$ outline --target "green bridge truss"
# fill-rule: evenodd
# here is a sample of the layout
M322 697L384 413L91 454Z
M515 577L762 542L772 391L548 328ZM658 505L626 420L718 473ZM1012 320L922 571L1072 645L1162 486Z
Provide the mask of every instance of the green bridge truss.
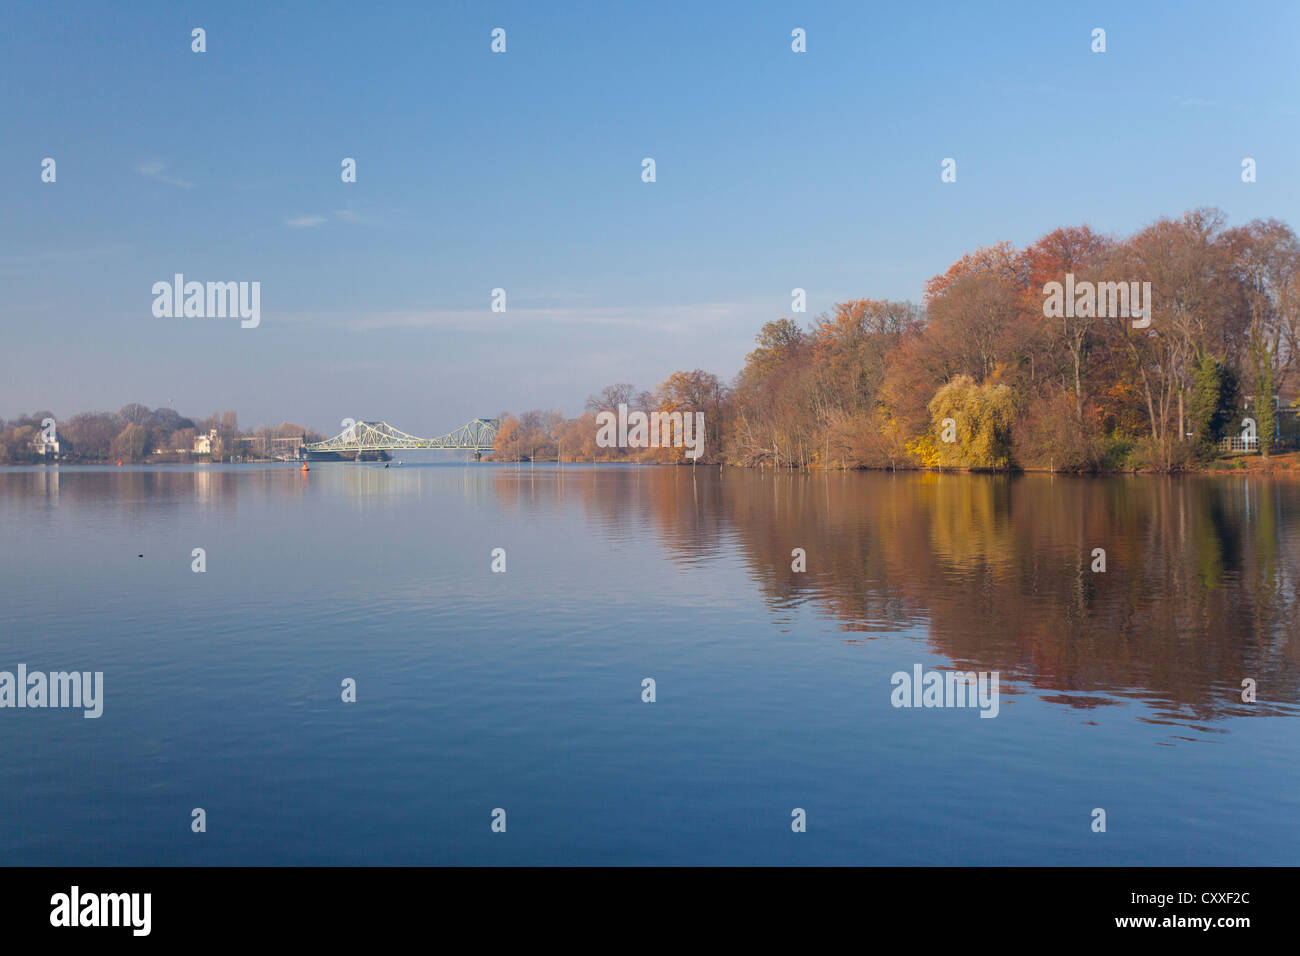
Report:
M479 453L493 450L494 442L500 423L498 419L476 418L448 434L435 438L421 438L407 434L382 421L359 421L336 436L319 442L305 444L301 447L307 452L359 452L386 450L464 450Z

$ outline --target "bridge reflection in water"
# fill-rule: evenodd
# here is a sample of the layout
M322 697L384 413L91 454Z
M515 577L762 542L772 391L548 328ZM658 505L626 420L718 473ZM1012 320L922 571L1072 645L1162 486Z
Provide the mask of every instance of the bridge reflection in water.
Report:
M347 457L361 460L370 455L376 458L387 457L386 453L395 450L459 450L471 452L475 460L479 460L484 452L491 452L500 423L499 419L476 418L448 434L434 438L420 438L401 431L382 421L359 421L351 425L338 435L322 441L303 445L301 450L309 460L340 460Z

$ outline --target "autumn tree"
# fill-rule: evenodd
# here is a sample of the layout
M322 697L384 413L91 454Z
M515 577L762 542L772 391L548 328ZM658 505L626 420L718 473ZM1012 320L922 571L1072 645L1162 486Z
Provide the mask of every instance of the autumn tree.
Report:
M702 443L702 456L691 461L702 462L717 459L724 440L724 407L726 391L717 376L700 369L673 372L656 390L654 410L674 424L698 413L703 414L703 434L692 432L693 440ZM647 456L664 461L682 461L686 448L666 447L661 444L660 448L651 450Z
M110 456L112 442L125 424L114 413L100 412L98 413L78 413L60 426L60 432L63 439L67 441L72 452L78 457L89 459L104 459Z
M933 429L916 443L916 453L923 463L930 465L986 469L1006 469L1014 466L1011 434L1015 416L1014 396L1009 386L987 382L978 385L970 376L961 375L941 387L929 403Z
M1277 220L1256 220L1226 235L1248 313L1247 365L1254 402L1261 455L1268 458L1276 428L1274 397L1284 383L1294 379L1300 351L1300 244L1290 228Z
M1168 468L1177 459L1174 446L1184 444L1188 436L1186 408L1197 359L1207 349L1222 356L1244 337L1248 321L1241 309L1241 291L1230 260L1231 245L1223 231L1223 214L1214 209L1197 209L1177 219L1162 218L1143 229L1125 244L1126 258L1134 278L1151 282L1152 302L1151 325L1143 330L1122 328L1123 339L1132 352L1146 393L1152 436L1164 465ZM1131 320L1118 319L1127 327Z
M1030 314L1049 328L1049 349L1062 351L1061 364L1066 366L1068 387L1072 389L1076 421L1082 423L1084 411L1084 375L1088 353L1098 340L1096 331L1099 321L1094 310L1061 310L1073 314L1050 318L1043 317L1045 285L1051 282L1064 282L1066 274L1073 274L1078 281L1104 281L1104 268L1111 245L1110 240L1092 231L1088 225L1078 227L1060 228L1046 235L1024 250L1021 257L1027 280L1025 305Z
M119 460L142 461L148 450L148 430L141 424L128 423L114 439L110 447L110 455Z

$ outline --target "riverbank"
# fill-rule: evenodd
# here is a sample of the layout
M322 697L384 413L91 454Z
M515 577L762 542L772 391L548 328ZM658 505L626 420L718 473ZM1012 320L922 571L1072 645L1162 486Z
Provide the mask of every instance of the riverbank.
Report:
M1150 469L1118 469L1079 472L1033 466L1004 470L973 468L931 468L909 463L893 468L823 468L815 465L804 468L786 467L774 468L757 465L738 465L717 461L697 464L687 461L592 461L569 458L558 462L554 456L531 461L499 461L486 456L482 463L504 465L585 465L596 464L627 467L668 467L731 468L747 471L857 472L867 471L926 472L957 474L1049 474L1100 477L1128 474L1158 475L1171 473ZM1244 455L1229 459L1218 459L1207 464L1184 468L1174 473L1264 477L1300 477L1300 451L1272 454L1267 461L1257 455ZM188 459L177 457L151 457L144 461L122 463L129 465L195 465L270 464L301 465L301 460L263 459L238 459L233 462ZM10 463L16 466L87 467L114 466L115 461L92 459Z
M1264 459L1257 455L1244 455L1231 459L1220 459L1199 470L1206 473L1236 475L1247 474L1253 476L1281 476L1300 477L1300 452L1289 452L1270 455L1268 459Z

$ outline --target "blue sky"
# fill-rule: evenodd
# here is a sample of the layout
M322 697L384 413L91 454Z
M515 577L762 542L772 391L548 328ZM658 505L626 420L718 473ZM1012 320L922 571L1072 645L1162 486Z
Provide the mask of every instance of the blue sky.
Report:
M618 380L649 388L680 367L734 375L762 322L790 314L790 289L807 289L808 317L859 296L920 299L922 284L965 252L1006 238L1021 246L1056 226L1083 223L1118 235L1198 205L1218 205L1234 224L1271 215L1297 225L1300 5L1289 3L1036 3L414 3L8 4L0 32L0 417L47 407L62 415L137 401L199 415L234 407L245 427L289 419L334 432L341 417L382 418L414 434L439 434L474 416L545 406L576 414L587 394ZM179 272L196 281L261 281L261 326L243 330L236 319L155 319L151 286ZM942 158L957 159L957 183L940 183ZM1092 28L1107 29L1107 53L1090 52ZM340 182L342 158L357 159L357 183ZM1258 182L1240 182L1240 161L1256 158ZM207 30L207 53L191 53L190 30ZM507 53L490 52L492 28L507 30ZM40 182L43 157L57 160L57 183ZM494 287L507 290L507 313L489 311ZM807 54L790 51L793 28L807 30ZM644 156L656 158L657 183L640 181Z

